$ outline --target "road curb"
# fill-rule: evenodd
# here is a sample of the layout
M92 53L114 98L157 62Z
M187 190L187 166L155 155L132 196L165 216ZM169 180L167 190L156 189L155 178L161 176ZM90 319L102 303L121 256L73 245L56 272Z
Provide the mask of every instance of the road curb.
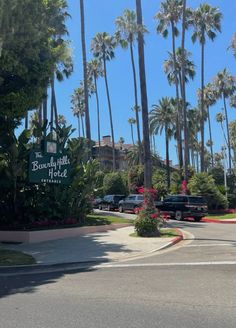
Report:
M174 230L178 231L179 235L166 244L161 247L152 250L138 255L132 255L128 258L124 259L120 259L111 261L103 259L104 260L88 261L82 261L66 263L61 263L39 264L26 265L10 266L0 266L0 276L17 275L22 275L51 272L68 271L88 269L101 264L113 264L123 262L127 262L127 261L136 259L151 255L159 251L164 250L173 246L179 242L184 239L183 233L180 229L176 228Z
M202 219L201 222L212 223L227 224L236 224L236 221L224 220L209 219L205 218L207 219Z

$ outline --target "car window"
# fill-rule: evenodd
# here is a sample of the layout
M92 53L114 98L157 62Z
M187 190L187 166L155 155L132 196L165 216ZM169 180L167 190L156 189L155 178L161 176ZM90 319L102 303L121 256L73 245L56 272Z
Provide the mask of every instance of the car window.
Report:
M135 200L135 197L137 196L129 196L128 195L127 200Z
M118 201L124 198L124 196L114 196L114 201Z
M205 205L206 201L203 197L189 197L189 203L197 204L201 204L204 203Z
M144 200L144 196L140 195L138 197L137 195L137 200L143 201Z
M175 202L187 202L188 201L187 197L183 196L177 196L179 197L175 197Z

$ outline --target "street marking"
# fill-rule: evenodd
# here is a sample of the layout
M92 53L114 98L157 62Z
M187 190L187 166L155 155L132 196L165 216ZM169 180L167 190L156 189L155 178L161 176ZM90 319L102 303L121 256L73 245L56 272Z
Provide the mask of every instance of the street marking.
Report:
M218 246L231 246L236 244L236 242L232 242L230 243L225 243L211 244L207 244L191 245L185 245L181 247L203 247Z
M193 262L177 263L179 262L173 263L155 263L127 264L103 264L94 266L92 267L96 269L103 268L130 268L135 267L133 268L142 267L159 267L172 266L170 267L177 266L210 266L229 265L236 265L236 261L212 261L208 262Z

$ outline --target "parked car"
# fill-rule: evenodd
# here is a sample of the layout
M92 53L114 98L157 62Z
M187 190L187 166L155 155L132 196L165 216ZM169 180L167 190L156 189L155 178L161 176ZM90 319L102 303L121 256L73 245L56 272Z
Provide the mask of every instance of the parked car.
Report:
M205 216L208 214L208 210L206 200L202 197L198 196L180 195L171 195L166 198L161 202L156 202L156 206L160 211L162 213L164 212L172 218L174 218L177 220L181 220L187 217L192 217L195 221L199 221Z
M128 211L133 211L134 213L138 213L139 210L142 205L144 200L144 196L139 194L132 194L127 197L119 202L119 212Z
M105 209L109 211L115 210L118 209L119 203L119 201L126 197L124 196L126 195L106 195L101 201L98 208L101 210Z
M102 199L103 198L96 198L92 200L92 204L93 208L97 209L98 207L99 209L99 204L101 203Z

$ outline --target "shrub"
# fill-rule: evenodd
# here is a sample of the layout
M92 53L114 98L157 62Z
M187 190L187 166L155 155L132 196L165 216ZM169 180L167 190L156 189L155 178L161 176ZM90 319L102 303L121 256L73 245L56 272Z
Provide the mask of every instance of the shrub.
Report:
M131 193L136 192L137 188L143 186L144 184L144 170L143 166L139 165L136 165L131 168L128 173L128 184L129 192Z
M135 221L135 230L138 236L147 237L155 236L159 236L160 234L159 228L160 220L159 218L157 209L155 207L152 195L147 191L145 191L144 196L144 203L143 207L139 213L137 218Z
M207 174L208 173L196 173L190 180L188 185L189 189L193 195L200 195L204 197L207 201L209 209L214 209L227 208L228 204L226 197L219 191L212 176Z
M157 191L158 198L160 198L164 197L168 194L167 183L166 176L165 172L164 172L160 170L155 170L157 171L154 171L152 179L153 189L154 187Z
M109 173L105 175L103 182L103 188L104 194L127 194L127 189L120 173L114 172L113 173Z

